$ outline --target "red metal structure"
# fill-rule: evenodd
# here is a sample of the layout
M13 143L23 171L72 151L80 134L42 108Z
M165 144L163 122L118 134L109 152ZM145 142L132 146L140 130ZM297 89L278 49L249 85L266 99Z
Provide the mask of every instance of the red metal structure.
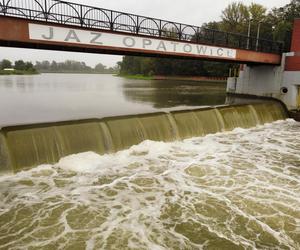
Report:
M57 50L125 55L135 55L169 57L197 59L233 62L251 64L261 64L280 65L281 57L283 47L282 43L249 37L244 35L206 29L190 25L141 16L66 2L53 0L0 0L0 46L40 49Z
M285 70L288 71L300 71L300 19L295 19L294 22L292 39L291 48L291 54L286 59Z

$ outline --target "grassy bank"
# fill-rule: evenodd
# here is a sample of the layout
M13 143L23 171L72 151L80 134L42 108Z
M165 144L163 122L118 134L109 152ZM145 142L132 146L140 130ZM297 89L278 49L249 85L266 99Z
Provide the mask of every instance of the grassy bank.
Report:
M133 79L144 80L152 80L155 78L152 76L146 76L138 74L136 75L128 75L122 74L118 74L114 76L121 77L129 79Z
M164 80L183 81L191 81L205 83L217 82L220 83L226 83L226 79L223 77L212 77L186 76L160 76L156 75L152 76L146 76L138 74L137 75L117 74L119 75L114 75L116 76L125 78L129 79L148 80Z
M105 73L89 71L90 72L86 71L81 71L67 70L47 71L42 70L44 71L39 71L39 73L56 74L101 74L108 75L117 74L114 72L107 72Z
M40 74L36 71L31 71L33 70L28 71L22 70L18 70L8 71L0 70L0 75L33 75Z

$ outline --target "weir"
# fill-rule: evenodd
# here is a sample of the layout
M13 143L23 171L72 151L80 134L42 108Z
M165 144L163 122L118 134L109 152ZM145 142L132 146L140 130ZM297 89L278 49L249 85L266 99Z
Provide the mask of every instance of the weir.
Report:
M269 101L267 102L243 105L225 106L200 109L146 114L97 119L76 121L7 127L1 129L0 134L0 172L5 173L9 172L12 173L31 168L43 164L54 164L61 158L68 155L83 152L92 151L101 154L111 153L128 148L145 140L163 141L168 142L192 137L196 137L223 131L230 131L237 127L248 128L265 123L287 118L288 116L285 106L281 103L276 101Z

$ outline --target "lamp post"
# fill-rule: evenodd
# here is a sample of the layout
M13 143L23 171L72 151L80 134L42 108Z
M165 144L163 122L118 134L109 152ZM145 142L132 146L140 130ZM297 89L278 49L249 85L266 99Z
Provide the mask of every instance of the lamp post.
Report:
M251 28L251 21L253 20L249 19L248 27L248 31L247 44L247 49L249 49L250 42Z
M256 52L258 50L259 40L260 33L261 21L258 23L258 27L256 41Z
M272 38L274 41L274 34L276 27L274 24L272 27Z

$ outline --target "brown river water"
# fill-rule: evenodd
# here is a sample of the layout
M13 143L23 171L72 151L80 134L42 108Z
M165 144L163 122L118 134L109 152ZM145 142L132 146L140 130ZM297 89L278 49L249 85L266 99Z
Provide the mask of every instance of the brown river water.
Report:
M87 152L66 156L53 165L46 164L11 175L0 175L0 249L172 249L300 249L300 124L291 119L272 122L247 129L241 128L178 141L166 142L146 140L125 150L110 154L100 155L94 152ZM73 86L70 75L63 75L59 83L60 75L42 75L31 77L0 77L0 123L3 125L97 117L134 113L224 104L225 100L224 87L214 83L199 87L198 83L136 81L106 76L88 76L78 75ZM98 85L94 79L114 79L115 83ZM45 84L39 83L42 77ZM83 84L78 83L86 78Z
M153 81L137 80L126 79L110 75L76 74L42 74L31 76L0 76L0 127L19 124L26 124L56 121L60 121L89 118L98 118L141 113L155 112L163 110L185 109L189 107L197 107L224 104L226 99L225 90L225 84L215 83L207 83L200 86L198 82L182 81L161 81L157 80Z

